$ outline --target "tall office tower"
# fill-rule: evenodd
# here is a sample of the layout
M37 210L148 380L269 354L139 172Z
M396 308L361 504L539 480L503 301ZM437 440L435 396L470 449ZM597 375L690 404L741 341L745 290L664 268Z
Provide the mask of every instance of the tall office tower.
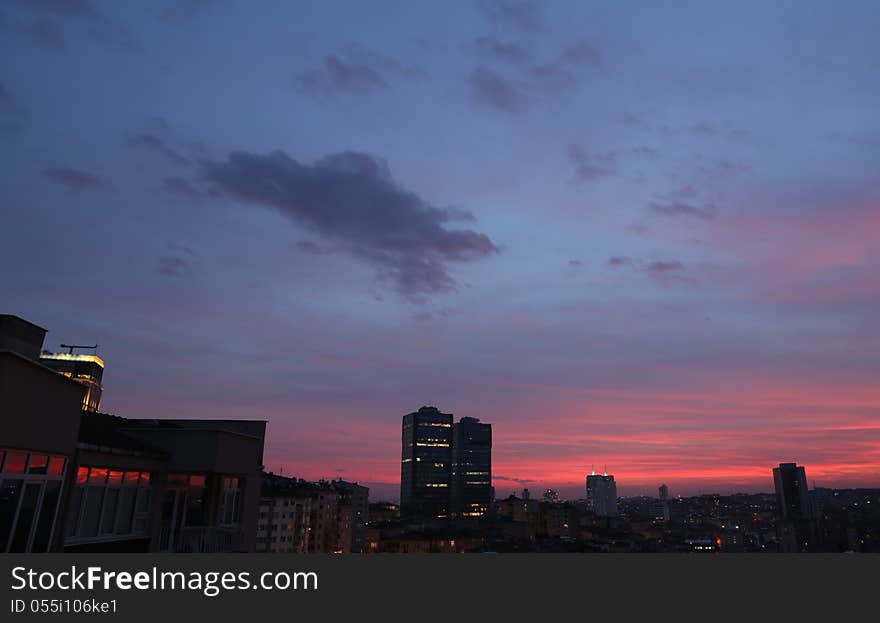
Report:
M453 415L442 413L435 407L423 406L418 411L405 415L402 422L402 451L400 509L401 517L405 519L432 519L449 517L450 507L450 485L452 466L451 456Z
M491 424L480 423L480 419L469 417L462 417L453 427L451 491L451 506L453 516L464 518L478 518L486 515L490 510L492 498L491 475L491 457L492 435Z
M778 468L773 468L774 481L779 513L782 519L796 521L810 519L812 515L805 468L794 463L780 463Z
M659 499L664 502L668 500L668 496L669 492L667 484L662 484L659 488Z
M87 388L83 402L83 410L94 412L98 411L103 390L102 379L104 368L104 361L95 354L76 354L72 352L75 347L70 347L70 353L55 353L44 351L40 354L39 363L80 383Z
M617 495L616 484L613 476L606 473L599 475L594 472L586 477L586 494L587 508L599 516L604 517L613 517L617 515Z

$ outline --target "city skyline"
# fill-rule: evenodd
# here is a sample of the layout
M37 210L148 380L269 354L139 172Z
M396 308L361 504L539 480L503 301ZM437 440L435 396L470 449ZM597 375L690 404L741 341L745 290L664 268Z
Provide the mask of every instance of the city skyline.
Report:
M880 176L877 2L653 6L623 7L602 3L481 0L422 7L402 2L273 4L260 11L235 10L230 3L19 2L0 7L0 53L14 61L0 71L0 287L7 312L50 328L45 347L94 343L103 362L101 410L134 418L267 420L266 468L312 480L341 478L366 484L376 499L397 499L400 474L399 417L424 404L493 424L492 479L498 497L526 488L576 498L593 466L608 465L622 495L654 494L663 482L673 494L773 492L772 468L787 461L807 466L811 486L872 487L880 485L880 351L876 337L880 303Z

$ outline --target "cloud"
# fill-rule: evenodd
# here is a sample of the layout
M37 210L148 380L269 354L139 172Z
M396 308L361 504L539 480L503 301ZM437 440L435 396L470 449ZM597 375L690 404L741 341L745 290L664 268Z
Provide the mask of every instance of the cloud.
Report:
M647 262L640 259L627 256L613 256L608 259L607 264L610 268L615 269L626 268L646 274L664 285L669 285L674 282L686 282L689 280L679 274L686 270L683 263L677 260L658 260Z
M574 45L564 48L560 60L571 65L587 67L599 67L601 64L601 55L597 48L585 41L580 41Z
M468 262L487 257L500 251L487 235L468 229L452 229L445 226L451 221L457 221L467 214L457 209L437 208L416 194L401 187L394 181L385 161L367 154L349 151L329 155L310 164L300 163L280 150L264 155L245 152L232 152L224 162L206 160L201 162L201 175L216 191L244 203L267 206L278 211L300 226L373 267L380 279L390 282L398 293L414 302L424 302L427 295L453 291L458 285L449 272L450 263Z
M132 147L144 149L159 154L178 165L188 166L192 164L191 161L166 144L163 139L151 133L141 133L128 137L127 144Z
M102 179L93 174L86 171L68 167L48 168L43 172L48 178L73 190L96 190L107 191L112 190L112 185L109 180Z
M521 96L514 84L493 70L483 67L479 67L472 72L468 78L468 82L473 96L477 102L491 108L510 113L518 111L522 105Z
M475 39L475 43L479 51L483 54L493 59L516 64L525 62L529 59L530 55L527 49L519 43L502 41L492 36L482 36Z
M349 43L343 47L342 53L325 56L320 67L296 75L296 81L301 92L315 96L330 96L342 93L355 94L362 94L389 88L388 75L407 80L416 80L424 78L426 74L424 70L418 66L404 64L393 58L377 53L357 44Z
M298 75L296 79L301 91L314 95L334 95L340 93L350 93L361 94L377 90L388 88L387 82L376 70L366 65L349 62L335 55L324 57L323 67L303 73Z
M616 158L614 152L608 152L601 154L589 154L582 146L575 144L570 144L568 150L568 157L575 167L575 179L580 182L592 181L617 174L614 165Z
M497 25L531 33L539 32L544 29L544 4L530 0L478 0L476 4L479 10L491 21Z
M87 0L17 0L17 4L40 13L50 14L59 19L87 24L83 32L87 38L98 44L119 49L135 50L140 47L131 30L126 27L116 24L105 15L96 9L94 5ZM64 44L63 30L56 24L41 19L32 23L30 27L19 27L19 30L24 32L39 42L52 45L58 49L58 43Z
M178 256L165 256L159 258L157 271L160 275L168 277L181 277L189 267L189 263L185 258Z
M583 261L582 261L578 259L571 259L567 262L569 267L578 268L582 268L584 265Z
M182 177L175 176L163 179L163 189L166 193L177 195L192 201L199 203L209 198L215 198L219 195L208 190L198 187L188 180Z
M701 207L686 203L680 202L663 203L651 202L648 205L649 210L654 213L665 216L688 216L708 220L714 219L716 215L716 211L713 204L706 204Z

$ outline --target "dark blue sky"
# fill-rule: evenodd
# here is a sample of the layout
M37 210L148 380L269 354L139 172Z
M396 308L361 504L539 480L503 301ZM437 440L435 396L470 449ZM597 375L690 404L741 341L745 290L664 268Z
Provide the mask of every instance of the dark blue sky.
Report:
M267 466L307 477L343 475L391 495L399 472L399 416L425 403L495 423L496 489L549 485L576 493L590 465L609 464L624 493L651 490L662 480L678 491L770 488L770 466L781 461L805 462L811 481L876 484L880 468L879 318L880 314L880 51L877 2L307 2L11 0L0 8L0 211L0 290L4 307L50 329L47 343L96 340L107 363L105 409L127 416L268 418Z

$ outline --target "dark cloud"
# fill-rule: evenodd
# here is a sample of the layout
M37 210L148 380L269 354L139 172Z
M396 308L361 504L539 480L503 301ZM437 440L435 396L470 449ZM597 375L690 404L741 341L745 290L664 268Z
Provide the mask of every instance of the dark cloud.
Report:
M58 19L79 22L86 25L83 34L89 39L101 45L118 49L133 50L141 48L131 30L126 27L116 24L105 15L95 8L94 4L86 0L16 0L17 4L34 11L51 14ZM52 44L57 48L59 42L64 42L64 36L61 27L55 24L43 21L38 21L23 29L39 42Z
M475 43L479 51L483 54L491 58L498 60L516 64L525 62L529 59L530 55L528 51L522 44L502 41L492 36L483 36L475 39Z
M651 212L665 216L689 216L703 219L710 220L715 218L716 212L714 205L710 204L706 204L701 207L686 203L678 202L665 203L649 202L648 207Z
M571 144L568 149L568 154L569 160L575 165L575 177L577 181L583 182L596 180L617 174L614 166L616 159L615 155L611 152L607 152L602 154L589 154L582 146L575 144Z
M385 162L372 156L356 152L346 152L329 155L311 164L302 164L280 151L264 155L242 152L231 153L225 162L202 161L201 168L202 177L219 192L239 201L274 208L302 227L321 237L341 250L372 265L383 280L390 281L397 292L415 302L423 302L427 295L454 290L457 284L449 272L449 263L473 261L499 252L499 248L484 234L468 229L448 229L445 224L462 219L463 211L438 208L395 183Z
M509 113L517 112L522 106L521 95L513 83L491 69L479 67L470 74L468 81L473 96L478 103L499 110Z
M311 240L301 240L296 243L297 248L306 253L314 255L325 255L333 253L334 249L317 243Z
M601 64L601 56L599 51L591 44L585 41L581 41L574 45L564 48L560 60L571 65L587 67L599 67Z
M48 168L43 172L49 179L66 186L74 190L99 190L106 191L112 189L112 185L108 180L102 179L95 175L86 171L68 167Z
M656 149L648 146L639 146L631 149L632 153L638 155L653 158L658 156L660 152Z
M352 93L361 94L377 90L388 88L388 84L380 73L366 65L349 62L337 56L333 55L325 57L321 68L309 71L298 75L296 79L301 91L314 95L332 95L340 93Z
M324 57L322 65L318 68L301 73L295 77L300 90L305 93L318 96L328 96L342 93L361 94L389 88L389 75L404 80L419 80L427 75L420 66L402 63L396 59L380 54L354 43L347 43L340 54L335 54Z
M584 265L583 261L582 261L578 259L571 259L567 262L569 267L578 268L582 268Z
M28 36L36 43L44 47L55 50L64 50L66 47L66 43L63 30L58 24L50 20L44 19L34 20L30 25L22 26L22 32Z
M541 31L544 27L544 4L533 0L476 0L477 7L489 20L498 25L532 33Z
M178 165L188 166L192 164L191 161L166 144L164 140L154 134L148 133L140 133L127 138L127 144L132 147L143 149L159 154Z
M685 270L684 264L677 260L658 260L647 262L640 259L627 256L611 256L606 264L613 269L619 269L624 268L643 273L648 275L663 285L670 285L674 283L683 283L690 281L679 274Z
M165 178L163 182L163 191L183 197L192 201L199 202L209 198L216 197L216 193L213 193L208 190L198 187L187 179L177 176Z
M159 274L168 277L181 277L189 267L189 263L187 259L179 256L164 256L159 258L157 270Z

